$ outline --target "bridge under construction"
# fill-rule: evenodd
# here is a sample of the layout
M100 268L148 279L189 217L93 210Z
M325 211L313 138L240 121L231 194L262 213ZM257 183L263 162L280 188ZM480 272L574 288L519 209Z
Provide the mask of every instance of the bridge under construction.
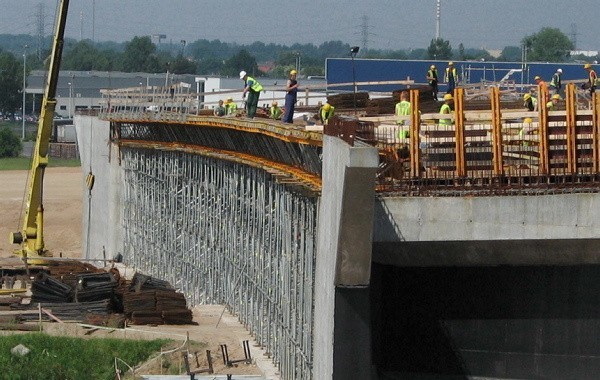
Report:
M439 125L440 113L422 112L419 90L409 90L412 112L404 126L398 126L394 115L367 115L363 108L332 119L324 128L285 124L262 118L204 116L193 108L198 94L170 94L167 89L153 89L153 97L134 88L106 92L105 107L96 114L77 114L75 120L83 170L96 176L95 185L84 189L84 249L88 257L122 254L125 262L151 275L168 280L184 292L191 303L223 303L240 319L278 366L283 379L362 379L424 376L523 378L594 378L600 368L600 303L597 299L600 255L597 249L600 221L595 211L600 204L600 99L596 96L584 103L571 83L558 111L527 112L502 108L502 92L495 86L488 88L489 108L470 112L462 88L456 89L452 125Z

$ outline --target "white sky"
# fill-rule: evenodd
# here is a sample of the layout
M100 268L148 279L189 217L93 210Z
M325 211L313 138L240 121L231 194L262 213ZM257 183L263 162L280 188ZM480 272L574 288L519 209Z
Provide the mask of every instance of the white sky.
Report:
M434 37L436 28L435 17L436 0L333 0L325 1L295 0L213 1L191 0L70 0L67 37L91 39L93 33L96 41L126 41L136 36L159 34L168 35L165 41L179 44L182 39L191 42L199 39L218 40L243 44L259 41L290 45L294 43L311 43L318 45L325 41L338 40L348 44L362 46L365 32L367 37L368 47L384 49L426 48ZM537 32L543 27L558 28L569 37L575 32L578 50L600 50L600 9L596 0L492 0L484 1L462 0L441 0L441 37L450 41L452 47L457 48L460 42L467 48L500 49L507 45L518 46L523 37ZM36 17L39 3L44 5L46 33L50 33L58 0L0 0L0 34L36 34ZM365 15L368 28L363 28Z

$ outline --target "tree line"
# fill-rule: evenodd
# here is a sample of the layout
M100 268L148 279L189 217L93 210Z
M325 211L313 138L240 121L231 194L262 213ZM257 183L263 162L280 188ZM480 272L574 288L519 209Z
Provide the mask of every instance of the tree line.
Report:
M61 70L86 71L111 71L156 73L168 71L177 74L197 74L236 77L242 68L255 76L268 75L272 77L286 76L290 69L299 66L301 76L324 75L325 58L350 57L350 45L339 41L328 41L317 46L313 44L294 44L290 46L270 43L257 42L247 45L202 39L187 43L181 40L180 44L153 42L150 36L140 36L123 43L66 39L61 64ZM369 49L359 51L358 58L429 60L486 60L518 62L525 58L529 61L560 62L583 60L598 60L599 57L571 57L570 52L575 47L567 36L556 28L542 28L539 32L522 38L521 46L506 46L497 58L493 57L484 49L465 48L461 42L455 49L447 39L432 39L428 48L405 50L386 50ZM23 62L22 55L26 53L27 71L38 69L45 70L50 50L32 49L37 41L30 35L0 35L0 113L12 113L21 108ZM51 36L43 44L50 46ZM264 65L265 71L259 69L259 64ZM30 49L22 50L27 45Z

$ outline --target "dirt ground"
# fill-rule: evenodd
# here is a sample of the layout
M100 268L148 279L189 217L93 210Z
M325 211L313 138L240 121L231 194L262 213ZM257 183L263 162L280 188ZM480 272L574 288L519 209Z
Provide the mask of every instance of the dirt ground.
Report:
M46 323L43 329L49 333L54 334L88 337L98 337L103 336L148 339L165 338L183 342L188 333L191 341L206 343L206 347L201 350L199 364L206 364L205 349L210 350L216 374L263 375L268 379L278 379L277 371L265 353L258 347L249 334L236 318L227 312L220 318L224 308L220 305L207 305L193 308L194 320L199 325L183 326L132 326L125 330L94 330L93 332L77 324ZM59 256L75 258L81 257L82 245L82 199L84 180L81 168L48 168L44 177L45 244L55 257ZM14 246L9 243L9 233L20 230L27 175L27 171L0 171L0 264L7 258L15 257L12 253ZM235 367L225 367L219 346L226 343L231 360L242 359L244 355L242 341L249 340L253 363L249 364L240 363ZM152 369L160 366L150 363L140 374L147 370L149 375Z

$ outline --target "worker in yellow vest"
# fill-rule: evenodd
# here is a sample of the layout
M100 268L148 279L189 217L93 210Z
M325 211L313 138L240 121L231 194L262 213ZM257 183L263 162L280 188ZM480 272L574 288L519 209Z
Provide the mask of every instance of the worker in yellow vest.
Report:
M256 113L258 104L259 98L260 93L263 89L262 85L255 79L249 76L245 71L241 71L239 75L240 79L244 80L244 87L242 96L244 99L247 93L248 97L246 105L247 115L248 118L253 119Z
M335 107L331 106L329 103L325 103L321 108L319 111L320 118L324 126L328 124L328 120L333 116L335 111Z
M449 94L453 94L454 90L458 84L459 83L459 79L458 75L457 70L454 66L454 64L451 60L448 64L448 66L445 70L445 74L444 79L447 84L447 93Z
M560 95L558 94L554 94L553 96L552 94L551 100L547 102L546 106L548 111L554 111L556 110L556 106L561 99Z
M280 119L283 112L283 110L278 106L278 102L277 101L273 101L269 111L269 116L271 119L278 120Z
M403 90L400 94L400 102L397 103L395 107L395 114L397 118L396 124L399 126L398 131L398 138L403 139L409 137L409 130L401 127L406 125L410 125L410 119L407 120L406 116L411 116L411 105L408 99L408 92Z
M454 113L453 106L452 108L453 102L453 96L450 94L445 94L444 97L444 104L441 106L439 114L446 114L450 115ZM444 119L440 119L439 121L439 125L448 126L449 126L453 124L453 120L450 118L446 118Z

